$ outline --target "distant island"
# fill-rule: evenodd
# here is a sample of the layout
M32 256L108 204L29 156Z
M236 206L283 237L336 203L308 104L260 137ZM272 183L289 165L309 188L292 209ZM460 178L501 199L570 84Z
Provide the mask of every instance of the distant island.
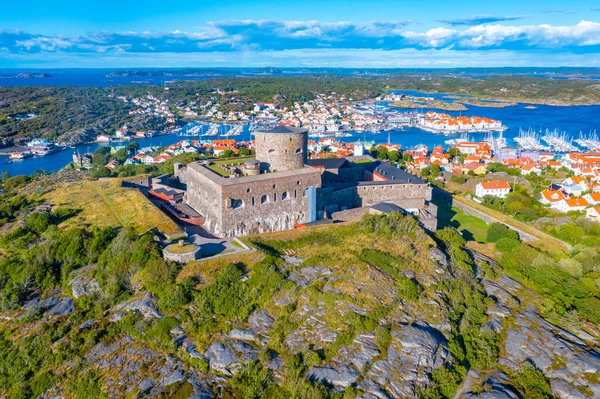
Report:
M0 74L0 78L22 79L39 79L52 78L55 76L47 73L19 73L17 74Z

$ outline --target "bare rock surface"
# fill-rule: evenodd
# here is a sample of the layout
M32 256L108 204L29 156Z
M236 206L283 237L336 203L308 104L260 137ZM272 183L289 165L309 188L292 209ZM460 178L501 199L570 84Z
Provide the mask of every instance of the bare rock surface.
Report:
M69 281L69 285L71 288L72 294L75 299L92 294L99 291L100 289L98 281L90 277L83 274L79 274Z
M232 349L220 342L213 342L210 346L206 352L205 356L209 361L211 369L226 374L231 374L231 371L228 369L239 359L232 350Z
M531 309L527 309L516 316L511 328L507 328L504 346L506 358L499 359L501 363L515 369L523 362L530 361L550 379L553 392L560 398L580 397L583 393L579 388L587 387L593 393L594 397L600 397L600 383L597 378L600 373L600 353L587 347L585 342L573 334L546 321Z
M485 387L483 391L480 389L474 390L473 384L476 380L480 384L482 379L481 372L474 370L470 370L462 386L455 395L455 399L520 399L520 397L510 385L508 376L504 373L497 371L495 371L482 382Z
M275 319L265 310L259 310L250 315L248 322L251 328L255 332L261 334L268 334L272 330Z
M391 333L392 339L388 351L388 358L375 362L366 377L376 382L393 397L414 397L416 385L426 385L429 380L428 375L432 370L452 361L447 345L446 338L437 330L423 323L415 323L411 325L401 325L395 326Z
M328 268L317 266L309 266L301 269L297 271L290 273L288 279L303 288L305 288L313 284L317 280L322 277L328 276L332 274L332 271Z
M352 344L346 347L341 348L337 355L333 359L334 362L341 364L350 364L360 371L364 370L371 365L372 359L381 354L375 341L375 333L368 333L366 334L362 334L357 336Z
M157 318L161 318L165 317L159 312L157 305L153 301L153 296L149 293L145 293L140 299L133 299L115 306L111 309L114 313L110 320L113 321L117 321L124 317L127 312L132 311L142 316L147 319Z
M325 383L327 385L344 388L353 384L361 374L354 369L344 366L340 366L338 367L314 367L309 370L307 374L307 378L312 381Z

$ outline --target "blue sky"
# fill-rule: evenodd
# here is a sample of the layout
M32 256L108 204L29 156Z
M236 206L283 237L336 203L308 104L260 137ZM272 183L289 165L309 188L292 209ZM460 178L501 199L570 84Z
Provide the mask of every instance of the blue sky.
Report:
M25 3L11 1L3 6L0 15L0 67L212 67L225 66L242 67L265 66L406 67L549 66L600 66L600 3L596 1L525 1L505 0L501 2L463 1L420 2L368 0L237 1L180 0L176 2L117 0L30 0Z

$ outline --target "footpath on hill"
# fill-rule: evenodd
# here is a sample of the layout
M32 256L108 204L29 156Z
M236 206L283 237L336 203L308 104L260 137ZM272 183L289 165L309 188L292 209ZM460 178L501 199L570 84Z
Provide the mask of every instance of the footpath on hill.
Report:
M510 217L479 204L471 200L458 196L452 196L453 205L474 216L479 217L489 223L499 222L504 224L519 233L522 239L529 241L539 240L547 246L557 246L562 248L566 248L570 251L573 247L569 244L531 226L518 221Z

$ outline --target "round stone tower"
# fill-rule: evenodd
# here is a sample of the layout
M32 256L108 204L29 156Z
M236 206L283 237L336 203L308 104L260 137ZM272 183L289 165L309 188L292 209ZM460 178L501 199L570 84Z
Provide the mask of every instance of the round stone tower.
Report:
M256 158L261 164L261 169L272 172L294 170L303 168L306 163L307 155L308 129L281 126L277 126L270 130L260 131L255 131L255 144Z

